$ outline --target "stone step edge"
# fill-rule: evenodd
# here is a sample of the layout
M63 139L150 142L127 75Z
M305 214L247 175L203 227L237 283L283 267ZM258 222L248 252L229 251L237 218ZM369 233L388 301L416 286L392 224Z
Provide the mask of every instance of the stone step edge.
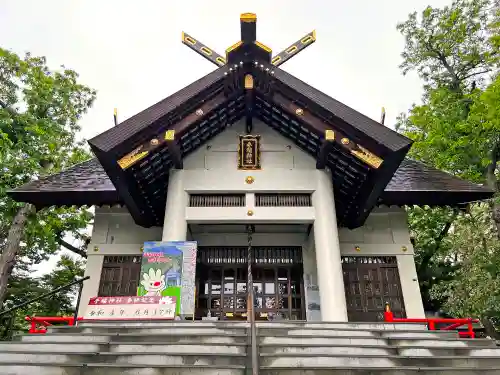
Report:
M61 355L76 356L80 355L85 356L122 356L145 355L160 355L173 357L176 356L195 356L204 357L211 356L242 357L248 357L247 353L220 353L200 352L198 353L182 352L116 352L53 352L50 354L57 355ZM18 350L6 352L2 353L15 354L35 355L40 354L47 354L47 352L28 351ZM4 364L4 362L0 362L0 364Z
M118 333L114 332L106 333L105 332L93 333L89 332L85 333L74 332L76 333L64 332L66 333L53 333L45 334L43 337L52 336L58 336L56 337L65 336L104 336L108 337L123 336L171 336L194 337L200 336L207 337L221 337L220 333L216 333L196 332L187 334L185 333ZM222 337L248 337L248 333L225 333ZM34 334L26 333L28 334L16 335L14 337L22 337L26 336L35 337L42 337L40 334Z
M403 345L405 346L397 345L385 345L363 344L332 344L328 343L324 344L316 343L309 344L293 343L287 343L285 347L319 348L317 347L332 348L340 347L345 348L370 348L393 349L427 349L432 350L453 349L451 350L459 349L470 350L493 349L498 349L500 354L500 348L493 346L479 346L481 345L473 346L435 346L413 345ZM273 347L283 347L283 344L260 344L257 346L266 348Z
M444 360L483 359L499 359L498 357L492 356L439 356L434 355L430 356L389 355L383 354L350 354L346 353L330 354L306 353L260 353L259 357L292 357L297 358L310 357L333 358L375 358L373 359L385 358L397 360L398 359L429 359ZM200 353L170 352L149 352L145 353L131 352L57 352L52 355L61 355L76 356L80 355L97 357L128 356L146 355L176 357L191 357L195 356L200 357L214 356L237 357L245 358L248 357L248 353ZM46 352L41 352L31 351L29 352L17 350L8 352L8 354L16 354L31 355L46 354ZM6 362L0 362L0 365L4 365Z
M345 353L331 354L305 353L259 353L259 357L311 357L334 358L377 358L400 359L436 359L440 360L457 359L495 359L499 360L500 365L500 358L496 356L465 356L461 355L451 356L442 356L438 355L424 356L398 355L374 354L349 354Z
M454 331L417 329L413 330L409 329L389 329L371 328L347 327L334 327L330 328L320 327L300 327L302 326L290 327L270 324L262 326L256 325L257 331L262 330L285 330L289 331L294 330L310 330L314 331L318 330L325 331L364 331L378 333L378 332L403 333L426 333L449 334L454 332ZM183 329L197 329L201 328L208 329L212 328L221 329L223 328L211 326L204 327L200 327L195 324L191 326L188 324L178 327L172 326L147 327L149 326L123 326L107 325L101 324L103 325L89 326L80 325L76 326L60 326L50 327L52 328L64 330L68 330L76 328L85 329L128 329L133 330L152 329L159 328L164 329L168 328ZM230 329L243 330L249 329L249 326L225 326L224 328Z
M451 367L447 366L443 367L425 367L405 366L383 367L368 367L363 365L358 367L348 366L343 367L339 366L332 367L324 366L325 367L315 366L288 367L282 366L260 366L259 370L269 370L273 371L280 370L286 370L290 371L294 369L298 371L309 370L340 370L344 371L349 370L356 371L361 370L374 372L395 371L416 371L422 374L422 372L435 371L458 371L456 372L465 371L500 371L500 367Z
M204 369L246 369L246 366L242 365L184 365L186 364L178 365L158 365L126 364L92 363L76 363L78 362L70 363L54 364L43 362L31 362L27 363L11 362L2 362L0 365L0 369L4 366L39 367L53 367L57 368L64 367L75 367L79 368L92 367L121 368L125 369L134 368L156 368L179 369L197 369L195 368Z
M258 338L282 338L286 337L293 338L309 338L332 339L344 338L355 339L375 339L391 341L392 340L424 340L468 342L479 342L477 341L495 343L494 340L483 338L477 339L465 338L455 337L457 338L445 337L403 337L393 336L389 337L361 336L336 336L316 334L317 335L301 335L291 333L293 334L273 335L258 335ZM218 334L198 332L189 334L181 333L110 333L106 334L106 333L52 333L43 336L43 337L52 336L58 337L77 336L115 337L120 336L143 336L145 337L152 336L156 337L161 336L171 336L175 337L180 336L188 338L201 336L206 337L222 337ZM248 337L247 333L243 334L235 333L229 333L222 336L223 337ZM14 337L18 339L26 336L31 337L42 337L40 334L28 334L15 335ZM61 340L57 343L63 343Z
M464 341L468 342L481 340L484 342L488 341L493 343L495 340L487 339L473 339L467 338L453 337L413 337L389 336L391 337L362 335L350 336L347 335L343 336L339 336L318 334L314 335L308 334L306 335L290 333L292 334L282 334L258 335L257 338L267 338L271 337L276 338L282 338L286 337L295 338L318 338L325 339L329 338L334 339L344 338L353 339L368 339L391 340L423 340L446 341Z
M72 345L160 345L164 346L177 345L183 345L187 346L200 345L200 346L207 345L207 343L190 342L180 343L169 343L154 341L148 342L144 342L128 341L124 342L102 341L96 342L66 341L41 341L36 343L38 345L65 345L63 346ZM210 346L248 346L250 343L209 343ZM6 341L4 342L0 341L0 347L5 344L8 345L30 345L34 342L12 341Z

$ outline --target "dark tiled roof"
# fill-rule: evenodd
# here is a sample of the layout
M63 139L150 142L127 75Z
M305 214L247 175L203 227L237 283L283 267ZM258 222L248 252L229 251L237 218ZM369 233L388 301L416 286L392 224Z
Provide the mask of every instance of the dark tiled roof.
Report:
M15 189L9 193L16 201L24 201L35 204L38 207L44 207L54 205L96 205L113 204L120 201L119 197L113 185L97 159L91 159L59 173L36 180Z
M282 82L332 114L336 117L378 142L393 150L397 150L406 147L413 142L406 137L372 119L331 97L281 69L275 68L274 76L278 81Z
M398 205L410 205L414 204L419 205L454 205L479 200L486 199L492 196L493 192L488 188L457 177L414 160L408 159L404 159L392 179L386 187L381 199L384 203Z
M117 125L89 140L91 145L101 150L108 151L130 138L132 136L142 131L152 124L161 119L166 115L173 111L182 104L200 94L200 91L210 87L215 84L223 78L225 73L229 70L229 66L224 66L210 73L164 99Z
M383 193L380 202L381 204L396 205L455 205L489 198L494 194L490 189L453 176L444 172L410 159L405 159L402 163ZM97 205L121 203L117 192L97 159L92 159L57 174L49 176L22 186L10 192L11 196L18 201L24 201L32 203L39 207L55 205Z

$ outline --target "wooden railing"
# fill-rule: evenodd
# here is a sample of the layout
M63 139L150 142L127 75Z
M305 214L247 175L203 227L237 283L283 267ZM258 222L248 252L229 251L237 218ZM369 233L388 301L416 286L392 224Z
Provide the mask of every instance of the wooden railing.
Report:
M475 338L475 334L473 324L480 322L479 319L465 318L395 318L393 313L390 309L389 304L386 304L386 308L384 314L384 321L391 323L416 323L425 324L429 330L437 330L452 331L457 330L460 337L467 338ZM464 326L468 329L465 331L459 331L459 328ZM444 324L446 326L439 326Z
M36 317L26 316L25 320L30 323L30 327L27 333L34 334L44 334L47 332L47 328L55 323L64 323L71 326L75 325L75 319L73 316L69 317ZM77 321L84 319L78 316Z

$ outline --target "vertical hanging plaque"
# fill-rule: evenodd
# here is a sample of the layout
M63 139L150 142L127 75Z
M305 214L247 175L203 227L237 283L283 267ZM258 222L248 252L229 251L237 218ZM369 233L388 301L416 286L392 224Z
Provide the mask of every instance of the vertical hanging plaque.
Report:
M260 135L239 135L238 154L238 170L261 170L261 160L260 139Z

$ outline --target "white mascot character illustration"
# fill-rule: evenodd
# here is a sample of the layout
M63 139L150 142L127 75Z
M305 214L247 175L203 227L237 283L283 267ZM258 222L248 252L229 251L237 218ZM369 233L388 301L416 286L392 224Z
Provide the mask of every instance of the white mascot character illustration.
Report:
M146 291L146 296L161 296L161 292L166 288L165 275L163 275L161 269L154 269L149 269L149 274L145 273L143 275L143 280L141 280L141 284L142 284Z

